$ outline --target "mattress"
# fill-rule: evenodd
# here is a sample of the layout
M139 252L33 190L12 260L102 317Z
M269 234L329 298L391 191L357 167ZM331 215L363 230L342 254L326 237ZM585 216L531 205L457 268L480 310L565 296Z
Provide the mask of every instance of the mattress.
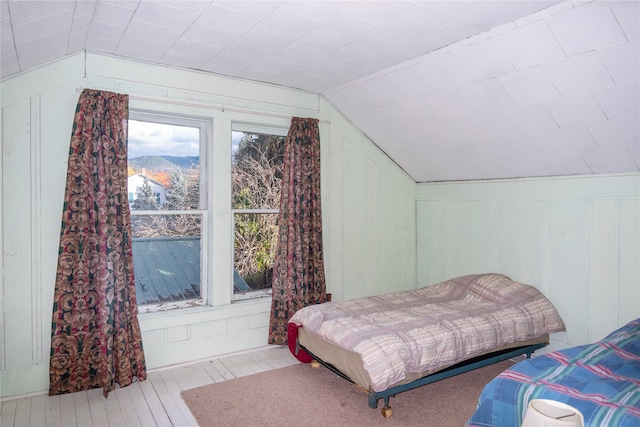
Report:
M601 340L591 344L571 347L547 353L541 356L519 362L499 375L485 386L479 398L477 409L468 422L467 426L514 426L522 424L529 402L535 399L549 399L574 408L582 414L585 427L616 426L640 426L640 317L613 332Z
M299 344L312 353L320 358L324 362L332 365L351 380L355 384L366 391L373 389L373 382L369 374L365 368L361 356L354 352L343 349L316 336L307 332L303 327L298 330L298 340ZM502 345L480 354L477 357L486 355L508 349L522 347L540 343L549 344L549 334L542 334L541 336L526 340ZM406 384L421 378L443 370L459 362L457 362L420 372L415 372L407 373L406 377L394 384L390 384L388 388Z
M359 385L377 392L445 368L461 361L507 348L521 346L530 340L549 339L544 335L565 330L564 323L551 303L534 287L516 282L503 275L495 274L463 276L419 289L305 307L293 315L288 326L295 325L299 342L324 361L334 365Z

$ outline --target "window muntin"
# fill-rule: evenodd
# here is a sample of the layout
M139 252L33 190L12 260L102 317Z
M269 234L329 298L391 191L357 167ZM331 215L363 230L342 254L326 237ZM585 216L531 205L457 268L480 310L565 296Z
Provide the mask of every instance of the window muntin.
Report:
M232 204L234 237L233 248L233 299L237 300L270 295L278 229L277 223L281 188L284 144L286 129L266 129L262 133L260 127L235 126L232 135Z
M206 121L194 119L131 112L128 127L128 190L130 203L137 301L142 311L153 311L202 304L206 299L206 244L206 192L204 182L204 168L199 159L206 159L204 152L208 130Z

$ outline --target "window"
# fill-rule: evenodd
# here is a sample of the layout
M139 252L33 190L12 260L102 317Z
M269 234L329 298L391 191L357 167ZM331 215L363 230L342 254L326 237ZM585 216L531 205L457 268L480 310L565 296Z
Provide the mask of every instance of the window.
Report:
M205 272L206 246L205 242L207 209L204 165L199 160L207 158L204 154L208 129L206 121L132 112L128 124L128 189L131 213L133 256L137 301L142 310L149 311L200 304L206 299Z
M286 129L270 129L245 125L234 125L232 135L232 203L234 235L233 265L234 269L233 282L234 300L265 296L271 293L273 265L278 233L278 216L282 175L283 155Z

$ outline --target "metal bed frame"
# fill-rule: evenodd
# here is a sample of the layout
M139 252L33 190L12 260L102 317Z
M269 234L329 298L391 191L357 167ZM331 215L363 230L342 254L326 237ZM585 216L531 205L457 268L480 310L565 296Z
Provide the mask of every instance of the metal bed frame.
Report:
M393 412L389 404L389 399L399 393L406 391L463 373L496 363L517 356L525 354L528 359L533 352L548 345L546 342L540 342L535 344L507 349L487 354L463 361L457 364L405 384L393 386L383 391L376 392L371 389L371 387L367 390L358 385L336 367L329 363L325 362L299 343L296 343L296 347L305 351L311 358L346 380L354 384L359 388L366 392L368 396L368 403L371 408L376 409L380 399L384 399L384 406L381 411L383 416L387 418L391 417Z

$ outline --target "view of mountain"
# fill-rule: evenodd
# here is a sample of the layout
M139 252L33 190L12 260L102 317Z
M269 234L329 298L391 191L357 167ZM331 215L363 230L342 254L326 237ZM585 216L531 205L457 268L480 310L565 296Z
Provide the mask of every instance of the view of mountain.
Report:
M199 156L189 156L185 157L169 156L142 156L131 159L128 159L129 166L138 171L144 168L146 170L158 172L171 172L180 169L184 170L199 164Z

